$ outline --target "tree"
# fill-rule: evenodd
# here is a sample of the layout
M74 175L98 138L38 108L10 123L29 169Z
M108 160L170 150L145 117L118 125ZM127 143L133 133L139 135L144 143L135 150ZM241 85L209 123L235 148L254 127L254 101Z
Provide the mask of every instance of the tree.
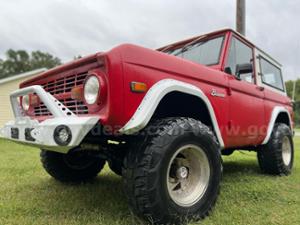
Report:
M30 53L29 53L24 50L14 50L10 49L5 53L6 59L0 59L0 79L6 77L12 76L21 73L33 70L35 69L44 68L44 67L49 69L61 64L61 63L60 59L51 55L51 54L39 51L34 51Z
M290 81L292 80L285 82L286 88L287 93L289 97L292 97L293 85L294 81Z
M75 56L73 58L74 60L81 59L83 57L80 55Z
M286 84L286 88L288 96L291 98L292 98L293 93L294 83L295 81L290 81L292 80L288 81L284 84ZM295 100L294 98L295 102L300 102L300 79L299 79L297 81L296 79L296 85Z
M55 57L48 53L44 53L40 51L35 51L31 53L31 66L34 68L42 68L44 67L49 69L61 64L61 62L59 58Z
M297 80L296 81L296 87L295 97L294 108L295 120L296 126L300 126L300 79L299 79ZM286 83L286 87L288 96L292 98L293 89L294 85L294 81L287 81Z

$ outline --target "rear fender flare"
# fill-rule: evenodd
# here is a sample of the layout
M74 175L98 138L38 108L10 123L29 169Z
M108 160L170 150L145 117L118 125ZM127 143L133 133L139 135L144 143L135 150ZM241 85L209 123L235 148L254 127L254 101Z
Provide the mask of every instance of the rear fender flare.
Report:
M276 120L278 117L280 113L285 113L287 114L289 119L290 125L291 130L293 130L292 126L292 122L289 111L284 107L282 106L275 106L272 111L271 117L268 125L267 132L266 136L263 142L262 141L262 145L267 144L271 136L273 129L275 125Z

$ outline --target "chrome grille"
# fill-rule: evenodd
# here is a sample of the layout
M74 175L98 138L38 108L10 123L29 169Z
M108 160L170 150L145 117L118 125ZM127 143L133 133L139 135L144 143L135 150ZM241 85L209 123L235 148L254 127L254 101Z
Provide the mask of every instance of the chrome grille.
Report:
M88 108L84 103L83 101L79 101L70 98L66 99L64 99L59 101L63 104L70 110L75 114L79 115L88 114ZM34 108L34 112L35 116L51 116L51 114L43 103L40 104L40 105Z
M83 74L72 75L61 78L60 78L53 80L41 84L46 91L55 96L56 95L61 94L70 93L72 89L73 88L77 86L82 85L86 77L87 77L87 73L81 73ZM84 103L83 101L80 101L69 98L65 98L67 99L57 99L76 115L88 114L88 108ZM39 106L34 107L34 116L51 116L51 114L43 103L40 103Z
M73 75L61 78L51 81L48 82L42 85L46 91L53 95L58 94L66 93L71 92L72 88L76 86L82 85L87 75L86 73L82 73L84 74Z

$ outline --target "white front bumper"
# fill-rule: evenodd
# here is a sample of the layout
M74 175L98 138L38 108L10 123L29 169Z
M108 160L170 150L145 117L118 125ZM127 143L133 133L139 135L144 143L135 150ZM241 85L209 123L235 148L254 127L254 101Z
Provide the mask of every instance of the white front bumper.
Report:
M99 121L99 117L79 117L75 115L50 94L45 91L41 86L32 86L27 88L21 89L11 94L11 102L16 119L12 121L7 122L4 127L0 129L0 135L10 140L39 147L45 149L59 152L66 153L71 149L79 145L87 134ZM53 116L53 118L47 119L42 122L26 117L24 112L17 100L18 97L30 93L36 93L46 106ZM67 126L71 132L71 140L67 145L61 146L56 143L54 137L54 130L61 125ZM14 132L17 131L17 134Z

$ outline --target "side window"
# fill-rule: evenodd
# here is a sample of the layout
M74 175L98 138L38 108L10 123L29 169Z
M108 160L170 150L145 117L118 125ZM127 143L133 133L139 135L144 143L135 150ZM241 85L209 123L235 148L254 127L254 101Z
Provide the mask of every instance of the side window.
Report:
M236 75L236 67L238 64L253 63L253 54L252 49L234 37L233 37L231 41L229 52L228 59L226 67L227 72L233 75ZM248 73L244 74L241 74L241 80L248 81L246 82L254 83L253 74L254 73Z
M283 91L284 91L283 79L282 78L281 69L277 67L268 61L261 57L259 57L261 70L261 74L262 82L265 84L280 90Z

